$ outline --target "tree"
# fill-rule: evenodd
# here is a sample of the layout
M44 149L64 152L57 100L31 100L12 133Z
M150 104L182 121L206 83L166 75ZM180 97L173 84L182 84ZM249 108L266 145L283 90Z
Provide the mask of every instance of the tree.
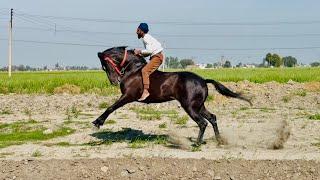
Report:
M297 59L291 56L286 56L288 57L285 57L282 59L285 67L292 67L296 66L297 62Z
M243 66L241 62L239 62L237 66L236 64L236 67L242 67Z
M213 64L207 64L205 68L213 68Z
M268 66L272 66L279 67L282 65L282 59L278 54L274 54L268 53L264 59L264 61L268 63Z
M178 58L177 57L173 57L169 56L171 57L166 57L165 63L168 68L178 68L180 67L180 63Z
M268 53L264 59L265 60L263 61L268 63L268 66L271 66L272 64L272 54L270 53Z
M275 67L280 67L283 63L282 62L282 58L277 54L273 54L273 58L275 63Z
M313 62L309 65L311 65L311 67L319 67L320 66L320 62Z
M213 67L217 68L218 66L219 68L219 63L215 62L213 65Z
M231 62L230 61L226 61L224 65L222 66L225 68L230 68L231 66Z
M180 62L180 63L183 69L184 68L185 68L189 65L194 65L195 64L193 60L191 59L182 59Z
M24 65L20 65L15 68L19 71L25 71L26 70Z

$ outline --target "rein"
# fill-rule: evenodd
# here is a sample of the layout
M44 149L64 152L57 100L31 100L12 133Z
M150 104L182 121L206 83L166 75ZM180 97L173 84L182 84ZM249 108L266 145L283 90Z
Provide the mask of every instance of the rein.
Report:
M113 68L119 76L123 76L123 73L121 71L123 70L123 66L126 61L127 57L127 50L125 50L124 56L122 61L121 62L119 66L113 62L116 61L112 58L108 56L106 56L105 55L104 60L110 63Z

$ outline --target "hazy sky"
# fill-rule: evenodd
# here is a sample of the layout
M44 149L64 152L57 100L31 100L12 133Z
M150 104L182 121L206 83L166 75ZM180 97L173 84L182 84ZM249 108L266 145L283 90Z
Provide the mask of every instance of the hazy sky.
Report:
M112 46L129 45L131 49L135 47L142 48L142 42L137 39L135 32L139 21L149 23L151 33L166 46L166 56L177 56L181 58L194 58L201 63L212 63L218 61L222 55L230 60L234 65L239 62L249 62L260 63L267 52L278 53L282 56L292 55L297 58L299 62L309 63L320 59L320 0L219 0L199 0L195 1L177 0L167 0L155 1L139 0L135 1L129 0L114 1L100 0L70 0L66 1L56 0L30 0L26 1L10 0L1 0L0 9L0 66L7 65L8 47L8 31L7 27L10 7L14 9L14 40L14 64L28 64L34 66L53 65L57 62L64 65L75 65L100 66L96 55L98 51L102 51ZM287 48L306 48L304 49L285 49ZM52 42L65 44L47 44ZM21 42L22 39L29 42ZM271 48L283 48L281 49L269 49Z

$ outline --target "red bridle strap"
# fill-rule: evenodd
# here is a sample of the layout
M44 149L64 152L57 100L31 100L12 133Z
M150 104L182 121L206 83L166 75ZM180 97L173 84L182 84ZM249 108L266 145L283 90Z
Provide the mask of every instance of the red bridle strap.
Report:
M123 66L127 58L127 50L125 50L124 58L123 59L120 65L120 67L124 67Z
M120 72L120 68L122 68L127 58L127 50L125 50L124 58L123 58L122 62L121 62L119 67L115 64L113 59L111 57L107 56L104 58L104 60L109 62L119 76L122 76L122 73Z
M121 76L121 73L119 69L115 63L114 63L113 59L109 57L105 57L105 60L109 62L116 72L117 74Z

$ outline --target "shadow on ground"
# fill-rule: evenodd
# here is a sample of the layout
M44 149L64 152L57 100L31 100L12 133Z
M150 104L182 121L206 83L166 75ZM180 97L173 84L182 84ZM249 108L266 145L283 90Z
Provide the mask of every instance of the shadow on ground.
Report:
M166 135L146 134L139 130L128 128L124 128L120 131L118 131L114 132L110 130L108 130L91 134L90 135L100 140L98 141L92 141L88 143L88 145L92 145L109 144L116 142L127 142L131 143L137 141L150 142L154 142L157 144L164 144L167 142L168 136Z

